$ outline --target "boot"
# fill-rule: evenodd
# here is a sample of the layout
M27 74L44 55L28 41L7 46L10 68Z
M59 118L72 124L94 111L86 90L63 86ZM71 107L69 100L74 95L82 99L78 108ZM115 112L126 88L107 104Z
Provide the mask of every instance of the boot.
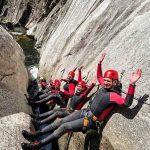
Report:
M32 122L35 127L38 128L40 126L41 122L42 121L38 121L37 119L31 119Z
M23 150L39 150L41 147L42 146L40 142L38 141L36 141L32 143L22 143L21 146Z
M39 136L37 135L40 135L40 131L34 132L36 133L30 133L25 130L23 130L22 133L23 137L27 140L32 142L36 140L35 139Z

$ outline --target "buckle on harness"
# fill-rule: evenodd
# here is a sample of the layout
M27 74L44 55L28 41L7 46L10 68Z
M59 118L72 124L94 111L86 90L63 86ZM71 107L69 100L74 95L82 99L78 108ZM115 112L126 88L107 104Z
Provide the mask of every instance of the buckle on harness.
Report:
M86 117L84 117L83 124L83 133L85 133L87 129L88 123L88 118Z
M103 122L98 120L98 119L94 114L92 118L92 119L95 123L98 131L98 134L100 134L100 129Z
M103 122L98 120L94 123L96 123L96 126L98 130L98 134L100 134L100 129Z
M93 121L97 121L97 117L95 116L92 117Z

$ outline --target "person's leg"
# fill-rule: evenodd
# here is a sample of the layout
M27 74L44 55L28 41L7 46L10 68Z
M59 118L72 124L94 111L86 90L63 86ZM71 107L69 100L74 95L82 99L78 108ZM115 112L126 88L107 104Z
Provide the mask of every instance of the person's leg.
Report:
M63 124L50 135L46 138L40 141L41 145L44 145L48 143L54 139L61 137L65 132L70 131L75 131L77 132L82 131L83 127L83 122L84 118L82 118L69 122L67 122Z
M66 122L69 122L80 118L81 115L81 111L78 111L74 112L71 114L67 116L66 117L59 120L54 121L53 123L47 126L41 130L42 133L47 132L48 132L57 128L62 124Z
M40 100L49 96L51 94L49 93L45 93L39 96L39 100Z
M51 95L47 96L47 97L42 99L35 102L37 104L45 103L51 99L55 97L55 95Z
M65 116L69 115L68 111L67 113L66 110L58 110L59 111L55 111L53 114L46 118L38 122L39 124L43 124L52 120L52 119L61 118L65 117Z
M45 113L39 114L40 115L32 114L31 113L31 117L34 118L39 118L37 119L42 118L48 117L48 116L53 114L55 112L59 110L60 110L60 108L56 108L56 109L51 110Z
M32 148L40 148L45 145L49 143L51 141L56 138L58 138L63 135L66 131L82 131L83 125L84 116L83 118L76 119L76 117L74 117L75 120L68 122L63 123L65 124L59 125L61 126L57 129L51 134L47 137L40 141L39 140L37 145L37 142L29 143L22 143L22 146L23 150L27 150L25 149L29 148L27 149Z
M67 116L66 117L59 120L54 121L53 123L45 127L44 128L33 133L30 133L25 130L22 131L22 135L23 135L25 139L32 141L33 141L34 138L40 135L44 135L43 134L51 131L57 128L64 123L73 121L79 119L81 115L81 110L79 111L77 111Z
M45 113L39 114L30 114L31 117L34 118L38 119L47 117L48 116L52 114L53 112L54 114L54 110L52 110Z

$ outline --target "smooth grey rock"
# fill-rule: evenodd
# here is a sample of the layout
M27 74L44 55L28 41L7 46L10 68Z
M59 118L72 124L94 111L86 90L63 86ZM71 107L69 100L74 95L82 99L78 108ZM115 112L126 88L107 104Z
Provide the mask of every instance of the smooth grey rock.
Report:
M141 68L143 72L142 77L137 84L135 96L146 94L150 94L150 88L149 86L150 82L149 78L150 74L150 37L150 1L146 0L142 1L138 0L134 1L130 0L126 1L118 0L107 0L103 1L91 0L90 1L86 0L82 1L78 0L72 0L64 16L55 24L56 28L51 29L51 24L49 24L51 32L48 35L43 31L48 31L47 25L46 27L48 17L45 21L34 26L34 29L39 29L33 31L37 38L37 41L41 42L43 37L48 40L43 40L42 48L38 50L41 52L40 69L40 75L45 76L48 78L56 78L65 77L69 71L73 69L76 66L84 65L86 69L82 72L84 77L89 71L89 80L96 74L96 69L98 61L102 52L106 52L107 56L103 63L103 70L112 69L117 69L120 73L122 69L127 70L122 80L124 89L126 92L129 81L129 76L132 70L136 70L137 68ZM149 105L144 104L142 108L134 118L129 119L119 114L115 114L109 121L103 132L104 136L108 137L114 148L120 150L124 149L128 150L133 149L141 149L143 150L150 149L150 122L149 111L150 113ZM137 101L135 99L132 108L136 105ZM63 76L61 72L65 67L65 72ZM130 118L130 114L126 117ZM47 35L47 38L43 36ZM148 100L147 104L150 104Z
M27 113L29 110L29 108L27 107L24 95L25 92L26 94L26 90L28 85L28 76L27 71L24 65L24 56L23 51L19 45L15 41L12 36L10 36L0 25L0 35L1 33L0 40L0 86L0 104L1 102L0 109L0 117L9 115L15 113L17 113L21 111L25 111Z
M36 19L32 16L26 25L29 29L28 34L34 35L37 41L37 46L39 43L41 48L38 48L41 54L40 69L40 75L46 77L47 79L65 77L70 70L76 66L84 65L85 69L83 72L83 76L87 75L89 71L89 80L96 74L96 68L101 52L106 52L107 56L103 64L103 70L112 69L117 69L120 73L123 68L126 72L122 80L123 84L123 88L126 92L129 81L129 76L131 71L141 67L143 72L142 77L137 84L136 91L136 96L142 95L146 93L150 94L149 80L150 74L150 37L150 0L130 0L126 1L118 0L107 0L103 1L99 0L83 0L85 1L77 0L72 0L65 2L65 6L58 3L50 13L40 20L39 21L40 15L35 16ZM110 141L114 148L114 149L121 150L140 149L145 150L150 149L150 118L149 111L150 113L149 105L145 104L134 118L129 119L119 114L114 114L109 121L106 126L103 133ZM135 99L132 108L136 105L137 101ZM37 10L42 7L38 7L33 10ZM60 72L65 69L65 73ZM132 116L132 113L126 117ZM150 101L146 102L150 105Z
M0 150L21 150L21 143L24 142L25 142L25 140L21 134L21 131L24 130L29 130L30 121L30 117L24 113L22 112L15 114L0 118L0 138L1 136L0 145Z
M29 116L22 112L30 113L29 112L30 110L26 103L24 93L26 93L26 89L28 85L28 76L27 71L24 64L24 54L22 49L21 48L13 38L10 34L8 34L0 25L0 150L20 150L21 148L20 143L24 141L23 136L22 138L21 131L24 129L29 129L30 124L29 120L30 120Z

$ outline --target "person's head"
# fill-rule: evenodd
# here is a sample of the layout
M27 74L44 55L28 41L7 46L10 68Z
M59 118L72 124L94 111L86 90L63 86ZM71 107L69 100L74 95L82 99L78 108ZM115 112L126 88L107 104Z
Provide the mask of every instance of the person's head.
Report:
M40 77L40 81L42 82L46 82L46 79L44 77Z
M109 89L116 86L118 82L118 72L115 70L107 70L104 74L104 87L105 89Z
M60 80L56 79L54 82L56 90L57 89L59 89L61 85L61 84Z
M76 92L81 92L85 90L86 88L86 82L84 81L79 81L76 88Z
M75 73L74 71L70 71L68 74L68 75L67 79L70 80L74 79Z

